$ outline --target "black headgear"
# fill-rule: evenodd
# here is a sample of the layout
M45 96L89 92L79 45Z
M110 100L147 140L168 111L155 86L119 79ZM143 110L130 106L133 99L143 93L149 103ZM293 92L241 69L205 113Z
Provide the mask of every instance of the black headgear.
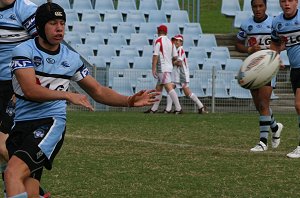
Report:
M55 19L61 19L65 21L66 21L66 15L63 8L57 4L48 2L49 3L42 4L41 7L40 5L36 11L35 22L37 27L37 31L40 37L41 37L48 42L48 41L45 34L45 24L49 21Z

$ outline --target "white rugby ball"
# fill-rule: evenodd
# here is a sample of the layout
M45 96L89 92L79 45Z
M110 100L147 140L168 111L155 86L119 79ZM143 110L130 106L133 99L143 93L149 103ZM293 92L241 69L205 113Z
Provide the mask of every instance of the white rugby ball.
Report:
M269 50L261 50L254 53L247 57L244 61L238 73L237 79L240 86L246 89L256 89L261 87L267 84L276 75L280 67L280 55L275 51L271 50L267 49Z

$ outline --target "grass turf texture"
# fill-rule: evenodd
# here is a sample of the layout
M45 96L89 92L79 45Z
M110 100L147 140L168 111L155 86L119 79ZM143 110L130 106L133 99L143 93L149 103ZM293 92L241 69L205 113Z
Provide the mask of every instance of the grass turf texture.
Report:
M193 113L180 115L160 114L145 114L138 112L69 112L67 132L65 142L54 163L53 171L44 171L42 185L51 191L54 197L185 197L299 197L300 193L298 188L300 159L287 159L286 154L294 149L297 143L298 132L295 114L278 115L274 112L277 119L284 124L281 144L278 149L274 150L270 146L269 150L263 153L250 153L249 149L257 143L259 138L257 114L218 114L198 115Z

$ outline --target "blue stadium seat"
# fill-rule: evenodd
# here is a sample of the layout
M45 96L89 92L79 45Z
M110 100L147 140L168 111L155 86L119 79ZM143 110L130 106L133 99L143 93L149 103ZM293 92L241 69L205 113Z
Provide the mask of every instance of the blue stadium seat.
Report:
M86 33L85 38L85 42L84 44L88 45L94 50L98 50L98 45L103 44L103 45L105 44L104 41L103 34L99 32L95 33Z
M239 0L222 0L221 9L221 13L227 16L235 16L235 15L237 11L241 11L240 4L239 5Z
M120 47L122 45L127 45L127 42L125 36L122 34L118 34L112 33L108 35L108 39L107 44L110 45L115 45L116 47Z
M145 13L137 10L129 10L127 13L126 17L126 21L125 22L134 24L134 25L136 28L140 26L140 23L145 23L146 21L144 14Z
M116 1L118 2L117 6L117 10L124 11L133 10L137 10L137 9L136 5L135 0L120 0Z
M66 42L67 43L73 47L77 46L75 45L78 44L82 44L82 40L80 34L76 32L65 32L64 39Z
M140 0L139 9L140 10L146 11L153 10L158 10L158 8L157 1L144 0Z
M204 60L206 58L208 58L208 56L206 52L205 48L201 47L191 47L189 48L188 49L188 56L189 60L191 58L196 58Z
M88 56L88 57L87 61L92 65L98 68L106 68L107 64L104 57L102 56Z
M111 23L109 22L100 22L96 23L94 32L96 33L98 32L103 34L107 36L111 33L114 33L114 31Z
M250 18L253 14L252 15L252 11L237 11L234 19L234 24L232 25L236 28L240 28L241 24L246 20Z
M186 50L187 49L191 47L195 47L196 45L195 46L195 41L197 38L191 35L187 34L183 34L183 40L184 38L183 46Z
M149 12L148 21L146 22L157 23L167 23L168 21L167 22L167 17L165 13L166 12L164 12L160 10L150 10Z
M214 34L200 34L198 37L198 42L197 46L199 47L203 47L205 48L207 53L208 53L209 56L211 52L213 47L217 47L217 43L216 38Z
M136 92L135 90L136 93L141 90L146 90L144 89L149 90L154 89L156 85L156 82L153 77L143 78L139 77L141 78L137 78L136 89L135 88Z
M97 56L101 56L104 57L105 61L108 63L110 63L111 59L111 57L116 56L117 56L116 50L114 45L100 45L102 44L98 45L97 52Z
M148 56L149 57L145 56L147 57L134 57L133 68L134 69L151 69L152 67L152 57Z
M94 50L88 45L82 44L76 44L75 49L78 53L86 59L89 57L87 56L95 56Z
M92 4L90 0L73 0L72 7L71 5L72 9L79 10L91 10L93 9Z
M180 9L179 5L178 0L162 0L161 5L160 11L161 10L166 11L179 10L180 10Z
M149 45L145 45L144 47L143 45L143 49L142 56L145 57L151 57L152 59L153 53L153 46Z
M104 17L103 22L105 22L118 23L123 22L123 17L121 12L117 10L106 10L104 13Z
M126 35L126 39L128 36L129 38L132 33L136 33L136 31L134 25L131 23L125 22L127 23L121 22L123 23L119 23L117 27L117 33L120 34Z
M87 23L78 21L76 22L77 21L73 22L72 31L75 32L81 33L86 34L84 33L92 32L91 30L91 26Z
M172 23L176 23L180 25L180 27L184 27L185 22L186 23L190 23L188 14L186 10L173 10L171 11L170 22Z
M209 58L205 58L203 63L203 67L199 69L206 70L208 70L212 71L213 69L214 66L216 71L218 70L222 70L222 66L220 62L218 61L220 60Z
M84 22L86 22L95 26L95 25L97 22L101 22L100 13L98 11L94 10L84 10L82 13L81 21Z
M238 72L240 68L243 63L243 60L239 59L236 59L230 58L226 60L225 69L227 71L233 71L237 73Z
M208 86L206 90L206 95L209 96L213 96L213 94L217 98L230 98L229 92L224 81L221 79L217 79L216 77L214 85L215 87L215 93L213 93L213 89L212 90L213 83L212 79L208 79Z
M168 29L168 33L169 37L170 38L178 34L180 34L180 32L179 25L176 23L164 23L164 25L166 25Z
M230 86L230 96L234 98L243 99L252 99L252 94L251 96L250 90L242 88L238 83L236 79L234 80L232 80Z
M112 56L111 58L110 65L110 69L127 69L131 68L129 66L128 57L124 56Z
M201 80L195 78L191 78L190 80L189 87L194 94L198 97L206 97L206 95L203 88L202 88L201 84Z
M207 89L208 85L208 80L212 78L212 71L210 70L194 70L193 74L193 78L201 80L200 81L200 85L201 85L203 89Z
M95 5L94 9L99 11L100 12L107 10L115 10L113 2L113 0L95 0Z
M134 45L137 46L139 50L142 50L143 46L148 45L149 45L149 43L147 35L143 33L134 33L130 35L130 45Z
M202 30L200 23L185 23L183 27L183 34L187 34L191 35L198 36L203 33Z
M244 0L243 3L243 9L241 10L246 11L252 11L251 1L247 0Z
M133 58L136 57L140 56L139 55L138 50L136 46L130 46L124 45L126 46L121 46L120 51L120 55L118 56L124 56L124 57L126 56L128 58L132 58L132 62L133 62Z
M226 62L226 60L230 58L230 53L228 47L222 46L224 47L213 47L212 50L210 58L218 60L222 65L224 69L225 68Z
M71 6L69 0L52 0L53 3L57 3L58 4L63 8L66 10L71 9ZM45 1L46 0L42 1L45 2Z
M150 39L153 40L154 38L154 36L157 32L157 27L160 25L157 23L140 23L139 33L143 33L147 35L149 41Z
M199 70L200 68L200 64L202 68L203 61L201 59L195 58L188 58L187 62L188 64L189 70L191 71L195 70Z
M290 66L290 62L289 59L287 55L287 51L285 50L280 52L280 57L282 61L285 66Z
M113 77L112 84L112 89L123 95L125 95L130 96L134 94L133 89L132 87L130 78L124 77Z

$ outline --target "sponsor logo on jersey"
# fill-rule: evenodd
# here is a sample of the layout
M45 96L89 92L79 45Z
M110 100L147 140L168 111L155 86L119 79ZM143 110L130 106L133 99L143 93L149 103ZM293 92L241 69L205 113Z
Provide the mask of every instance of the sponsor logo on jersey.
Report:
M26 21L26 24L25 22L24 26L27 30L31 28L35 25L35 18L31 18L30 20Z
M45 129L43 128L39 128L33 132L34 136L34 138L37 138L35 139L39 138L43 138L45 134Z
M70 65L67 61L63 61L61 65L66 68L69 68L70 66Z
M30 66L34 66L32 62L31 61L27 59L25 60L20 59L18 60L13 60L11 63L11 67L14 68L21 68Z
M14 20L16 20L16 16L13 14L9 16L9 19Z
M54 64L55 62L55 60L51 58L46 58L46 61L50 64Z
M43 151L41 149L36 155L37 159L38 159L43 156Z
M34 56L33 61L36 66L37 67L41 65L42 63L42 58L37 56Z
M251 25L248 26L248 31L252 31L253 30L253 26Z

